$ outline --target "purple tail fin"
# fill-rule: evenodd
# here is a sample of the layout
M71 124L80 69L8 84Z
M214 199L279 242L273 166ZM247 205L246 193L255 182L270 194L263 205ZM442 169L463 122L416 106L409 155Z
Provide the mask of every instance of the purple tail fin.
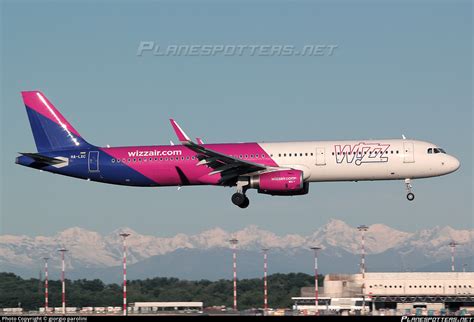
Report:
M23 91L22 95L34 137L38 152L44 152L58 150L63 150L77 148L87 148L91 146L81 136L44 95L38 91Z

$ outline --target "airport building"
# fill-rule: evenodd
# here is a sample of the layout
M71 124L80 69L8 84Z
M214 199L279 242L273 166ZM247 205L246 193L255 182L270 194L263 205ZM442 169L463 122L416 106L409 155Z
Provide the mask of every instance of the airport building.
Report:
M136 302L130 304L128 308L128 313L178 313L203 313L203 302Z
M447 310L452 311L457 311L464 308L470 310L474 310L474 273L470 272L401 272L399 273L365 273L365 278L360 274L329 274L325 276L323 288L319 288L319 310L348 310L353 311L362 310L362 306L369 310L384 310L389 309L403 311L421 309L437 311ZM315 310L315 293L313 287L304 287L301 291L301 297L293 297L295 310Z

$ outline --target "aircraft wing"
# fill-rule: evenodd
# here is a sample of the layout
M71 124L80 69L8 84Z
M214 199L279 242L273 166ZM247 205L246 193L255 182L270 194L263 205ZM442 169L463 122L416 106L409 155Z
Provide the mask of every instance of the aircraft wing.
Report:
M197 157L200 161L196 165L205 165L215 170L208 175L222 174L219 182L224 185L230 185L234 183L239 176L255 172L266 170L270 170L271 168L264 165L239 159L207 148L200 144L194 143L174 120L170 119L171 124L182 144L197 153Z

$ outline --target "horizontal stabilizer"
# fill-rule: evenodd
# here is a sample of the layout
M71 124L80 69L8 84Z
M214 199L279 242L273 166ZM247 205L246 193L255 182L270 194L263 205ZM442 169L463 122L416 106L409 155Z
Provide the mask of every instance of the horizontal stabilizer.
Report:
M50 165L54 165L59 164L65 162L64 160L59 159L42 155L38 153L20 153L21 155L32 158L34 160L37 162L44 164Z

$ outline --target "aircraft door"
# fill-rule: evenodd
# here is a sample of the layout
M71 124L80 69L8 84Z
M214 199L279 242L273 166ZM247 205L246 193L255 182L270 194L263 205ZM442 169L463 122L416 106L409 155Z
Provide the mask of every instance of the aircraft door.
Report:
M404 156L404 163L411 163L415 162L414 155L414 146L413 142L403 142Z
M99 151L90 151L88 155L88 168L89 172L99 172Z
M326 165L325 154L325 148L323 147L317 147L316 150L316 165L321 166Z

